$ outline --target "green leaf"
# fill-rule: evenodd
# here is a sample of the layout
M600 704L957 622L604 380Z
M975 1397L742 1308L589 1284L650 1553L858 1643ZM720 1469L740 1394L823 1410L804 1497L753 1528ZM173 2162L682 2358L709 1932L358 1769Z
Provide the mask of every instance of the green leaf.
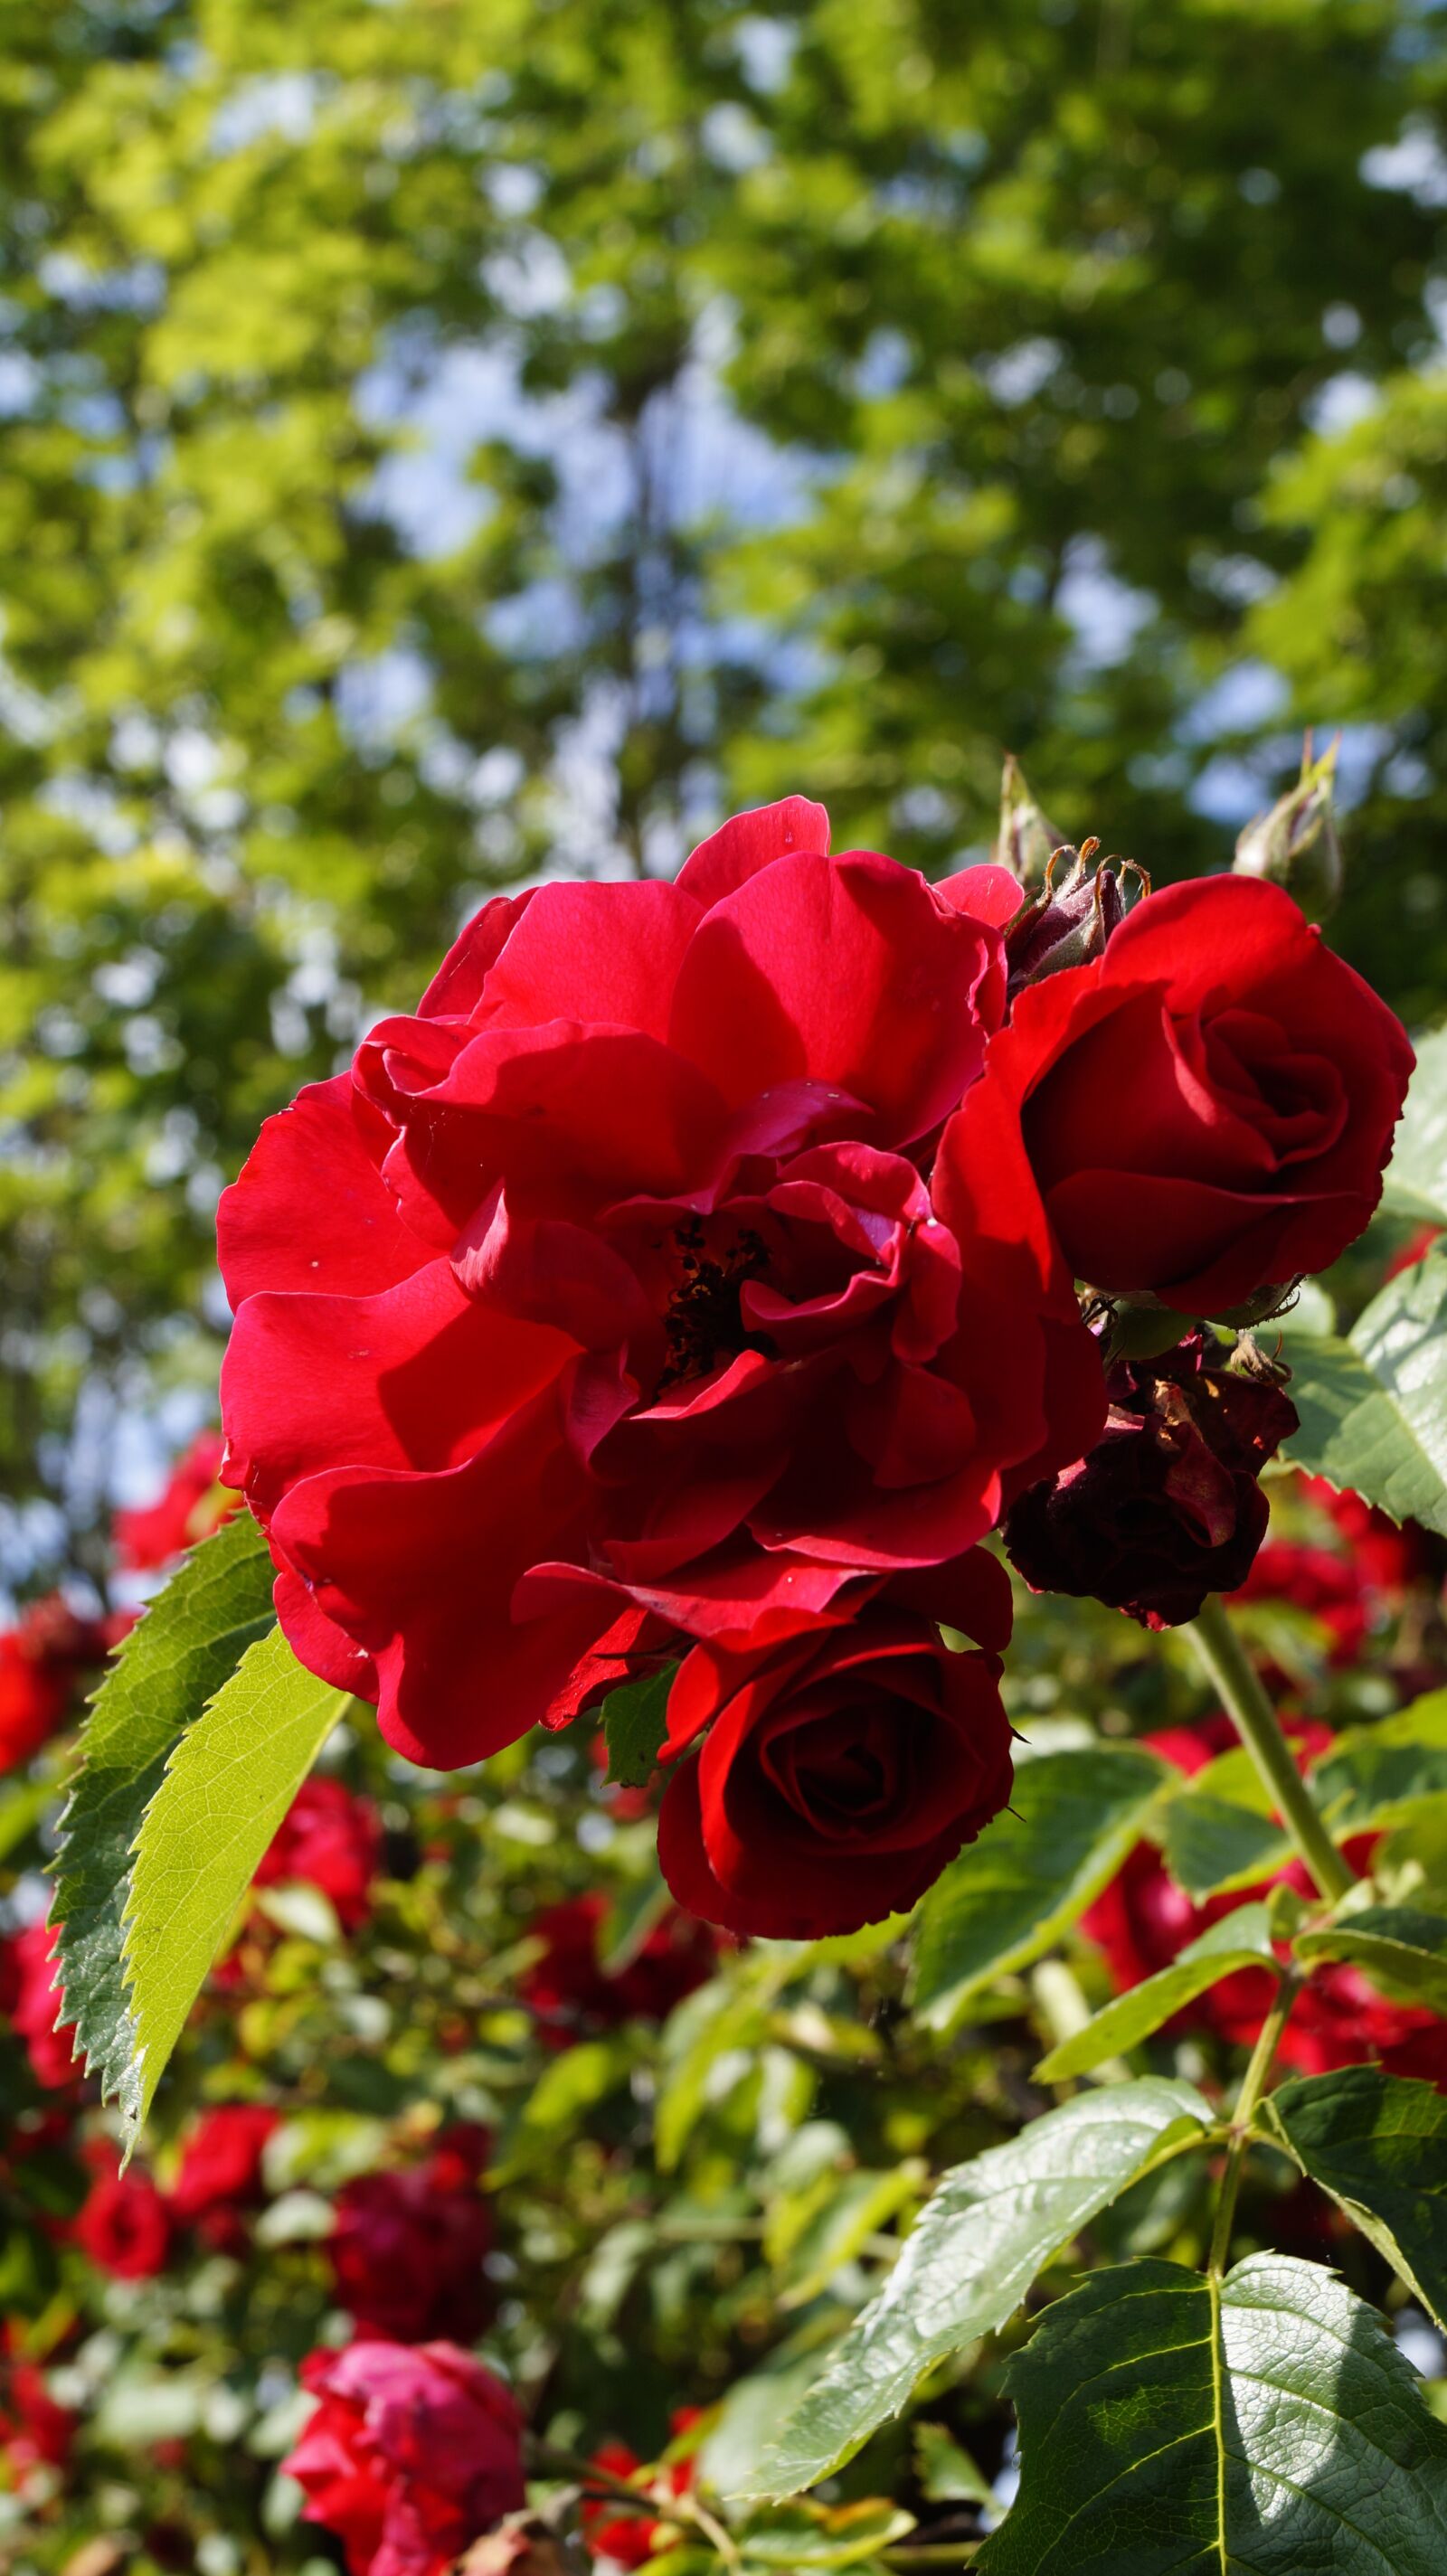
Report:
M1274 1819L1206 1793L1183 1792L1168 1803L1162 1818L1162 1847L1169 1873L1195 1901L1256 1882L1282 1865L1291 1856L1292 1846Z
M1200 2096L1185 2083L1149 2079L1084 2093L1027 2127L1015 2140L947 2173L909 2236L884 2288L844 2336L747 2491L779 2497L812 2485L849 2458L879 2425L903 2408L922 2376L935 2362L1004 2324L1045 2262L1151 2164L1172 2150L1206 2137L1212 2114Z
M1136 1748L1101 1747L1043 1755L1017 1770L1012 1807L951 1865L924 1902L914 1958L913 1999L917 2016L929 2027L945 2031L955 2024L974 1991L990 1978L1036 1959L1108 1883L1137 1839L1167 1772L1155 1757Z
M1447 1227L1447 1030L1440 1030L1417 1043L1417 1061L1396 1135L1392 1159L1384 1177L1383 1206L1387 1212Z
M1437 1691L1385 1720L1344 1731L1310 1771L1312 1787L1338 1839L1370 1829L1383 1829L1409 1820L1419 1801L1447 1795L1447 1691Z
M667 1705L676 1666L668 1666L664 1671L622 1685L610 1693L602 1705L602 1721L609 1757L607 1782L638 1789L647 1785L658 1766L658 1758L667 1733Z
M858 2253L869 2237L887 2225L924 2187L924 2169L907 2161L885 2171L859 2171L836 2178L825 2202L807 2221L794 2248L789 2287L779 2303L784 2310L804 2305L823 2291L835 2273Z
M1386 1987L1447 2015L1447 1919L1415 1908L1367 1906L1320 1929L1300 1933L1294 1945L1297 1957L1308 1964L1321 1960L1346 1960Z
M1171 1965L1112 2000L1083 2027L1052 2050L1035 2069L1035 2081L1054 2083L1079 2074L1129 2050L1212 1985L1240 1969L1265 1966L1280 1974L1265 1903L1242 1905L1183 1949Z
M971 2456L955 2440L944 2426L923 2422L914 2428L914 2452L920 2488L925 2500L936 2503L965 2502L985 2504L991 2502L992 2488Z
M1265 2100L1260 2113L1261 2129L1289 2152L1305 2174L1331 2194L1441 2325L1447 2325L1447 2099L1430 2083L1389 2076L1370 2066L1354 2066L1320 2077L1291 2079Z
M835 2569L853 2567L870 2560L915 2527L912 2514L885 2501L871 2498L829 2508L798 2502L751 2517L738 2536L746 2563L763 2568L805 2567Z
M118 2093L133 2138L207 1972L225 1943L257 1866L328 1734L349 1704L349 1694L319 1680L299 1663L279 1628L249 1646L238 1668L179 1740L137 1836L125 1920L125 1969L129 1981L133 2058Z
M1282 1453L1306 1471L1323 1475L1336 1487L1354 1490L1399 1521L1414 1518L1441 1535L1447 1535L1447 1254L1436 1250L1385 1286L1360 1317L1347 1341L1292 1332L1288 1321L1283 1337L1300 1425Z
M1380 2317L1320 2266L1265 2253L1242 2262L1222 2283L1154 2259L1099 2273L1049 2309L1009 2374L1020 2423L1022 2480L1016 2504L975 2562L982 2576L1125 2576L1440 2576L1447 2559L1447 2432L1429 2413L1413 2370L1389 2338Z
M133 2035L122 1951L132 1846L171 1752L210 1697L234 1671L244 1651L271 1627L273 1570L263 1535L251 1516L243 1512L193 1551L126 1638L94 1699L80 1738L80 1763L60 1826L52 1915L61 1925L58 1949L65 2017L76 2022L79 2049L107 2096L117 2091L132 2068Z

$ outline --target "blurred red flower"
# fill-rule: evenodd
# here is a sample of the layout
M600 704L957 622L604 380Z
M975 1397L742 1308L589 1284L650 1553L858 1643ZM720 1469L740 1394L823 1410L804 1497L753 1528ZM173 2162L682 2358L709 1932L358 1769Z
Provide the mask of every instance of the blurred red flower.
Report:
M344 1929L355 1930L369 1915L371 1886L381 1862L382 1828L371 1802L354 1794L339 1780L315 1776L304 1781L255 1874L255 1885L266 1886L302 1881L318 1888L329 1898Z
M660 2519L643 2512L632 2512L605 2496L585 2498L579 2509L579 2522L590 2553L632 2570L641 2567L653 2553L660 2533ZM664 2502L669 2495L682 2496L690 2491L697 2471L693 2455L664 2466L639 2491L655 2501ZM617 2481L631 2482L644 2464L626 2443L612 2438L601 2443L590 2456L592 2465ZM687 2407L675 2410L670 2417L670 2435L675 2442L698 2420L704 2409Z
M279 2113L267 2104L225 2104L204 2113L188 2136L170 2196L172 2210L179 2220L196 2226L205 2239L229 2251L246 2237L242 2214L262 2198L262 2155L267 2140L278 2124Z
M172 2239L172 2219L167 2203L148 2174L133 2170L122 2173L114 2149L100 2147L92 2160L102 2167L74 2224L74 2240L97 2267L117 2278L135 2280L153 2277L164 2270Z
M596 1892L569 1899L540 1913L529 1926L530 1937L543 1943L542 1954L518 1978L519 1997L540 2015L564 2015L611 2028L632 2019L661 2020L712 1974L718 1951L718 1938L711 1928L674 1908L651 1930L633 1958L615 1974L604 1971L598 1944L608 1910L608 1898Z
M418 2344L438 2338L470 2342L481 2332L492 2302L481 2266L493 2242L492 2214L477 2185L491 2148L487 2132L467 2124L442 2133L429 2156L417 2166L374 2172L346 2183L336 2197L334 2230L328 2245L337 2297L362 2331Z
M49 2091L74 2090L79 2084L82 2072L73 2057L74 2025L55 2026L62 2005L54 1956L57 1927L37 1922L0 1944L0 2008L24 2043L35 2080Z
M118 1563L127 1570L148 1571L161 1568L223 1524L239 1507L239 1499L218 1484L225 1444L220 1431L207 1430L200 1432L174 1465L161 1494L150 1505L118 1511L113 1520L112 1537Z
M84 1678L96 1670L130 1622L124 1613L110 1618L80 1617L58 1593L30 1606L13 1627L0 1632L0 1774L28 1759L65 1718Z
M320 2401L284 2468L306 2491L303 2516L342 2539L349 2576L440 2576L466 2545L525 2499L521 2452L522 2419L510 2392L481 2363L452 2343L440 2341L413 2347L361 2338L341 2352L316 2351L302 2364L301 2381Z

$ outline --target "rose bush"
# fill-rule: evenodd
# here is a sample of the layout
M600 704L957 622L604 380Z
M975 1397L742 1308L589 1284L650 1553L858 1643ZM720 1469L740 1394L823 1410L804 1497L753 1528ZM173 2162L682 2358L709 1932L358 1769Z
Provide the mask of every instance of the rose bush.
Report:
M226 1468L269 1531L285 1633L310 1668L375 1700L387 1739L418 1760L468 1761L577 1706L678 1630L725 1637L814 1616L866 1577L956 1557L993 1525L1006 1492L1087 1443L1101 1416L1099 1369L1058 1253L975 1194L946 1137L933 1201L922 1173L936 1135L979 1075L1006 1002L1002 930L1018 891L1002 869L970 868L937 889L873 853L828 857L824 809L797 798L731 823L693 854L675 885L556 885L487 906L465 931L414 1015L375 1027L349 1073L306 1093L268 1127L220 1212L221 1265L237 1315L223 1380Z

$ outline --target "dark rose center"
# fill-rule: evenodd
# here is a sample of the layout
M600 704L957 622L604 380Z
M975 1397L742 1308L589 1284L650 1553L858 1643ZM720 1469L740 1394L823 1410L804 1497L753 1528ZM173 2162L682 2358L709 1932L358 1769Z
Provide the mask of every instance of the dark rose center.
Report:
M878 1823L898 1812L909 1793L908 1728L883 1718L876 1703L866 1702L855 1710L839 1706L826 1715L781 1733L769 1746L764 1765L791 1806L818 1831L847 1832L871 1821Z
M664 1313L667 1357L659 1388L708 1374L748 1349L767 1351L772 1347L764 1336L749 1332L743 1320L739 1298L746 1282L765 1274L769 1252L760 1234L744 1227L728 1242L710 1243L701 1220L691 1219L676 1229L673 1237L679 1276Z

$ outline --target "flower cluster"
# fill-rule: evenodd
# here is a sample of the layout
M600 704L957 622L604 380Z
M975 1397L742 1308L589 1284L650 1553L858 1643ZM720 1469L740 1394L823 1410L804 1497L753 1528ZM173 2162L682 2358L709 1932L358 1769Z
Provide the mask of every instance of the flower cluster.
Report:
M309 1668L376 1703L386 1740L419 1763L459 1766L593 1708L616 1684L672 1665L659 1848L672 1889L689 1909L741 1933L838 1932L910 1904L1009 1797L1011 1739L998 1688L1010 1608L1001 1568L978 1545L1003 1519L1026 1578L1176 1621L1216 1583L1244 1581L1265 1522L1254 1478L1291 1419L1280 1389L1201 1330L1335 1258L1370 1216L1413 1058L1400 1026L1274 884L1233 876L1126 900L1072 869L1030 907L1004 867L971 866L935 886L877 853L831 855L824 809L798 797L726 824L668 884L554 884L483 907L412 1014L381 1021L346 1071L271 1119L220 1212L220 1260L237 1319L223 1374L224 1474L268 1531L282 1627ZM1153 1367L1112 1359L1120 1309L1169 1317Z

